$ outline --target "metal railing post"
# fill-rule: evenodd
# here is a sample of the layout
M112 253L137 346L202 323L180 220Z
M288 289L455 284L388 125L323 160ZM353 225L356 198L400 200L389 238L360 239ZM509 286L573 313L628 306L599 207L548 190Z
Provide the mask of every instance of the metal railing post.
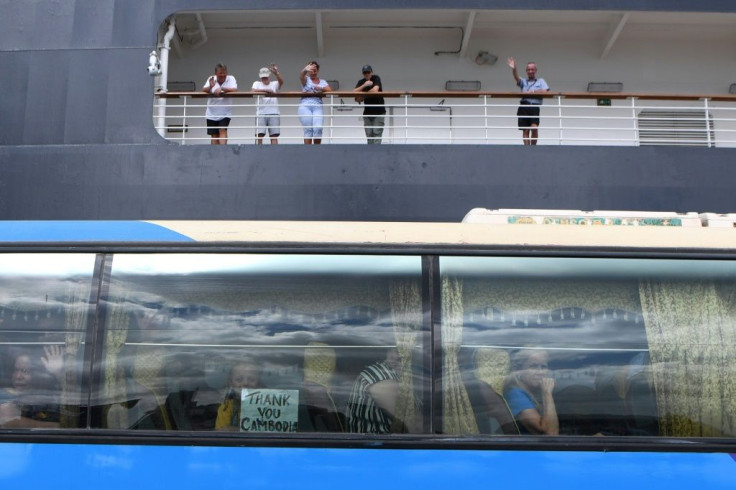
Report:
M636 97L631 97L632 118L633 128L633 138L634 146L640 146L640 143L638 135L638 131L636 111Z
M329 139L330 143L332 142L333 134L333 126L334 104L334 96L330 95L329 96L329 112L330 116L329 125Z
M186 144L186 135L188 127L187 124L187 102L188 96L184 96L183 99L182 125L182 134L181 138L182 142L182 145Z
M394 107L392 104L388 106L387 114L388 118L387 122L388 130L388 140L392 145L394 142Z
M562 96L557 95L559 96L554 97L558 100L557 101L559 128L558 145L562 145L563 139L563 130L562 107L562 103L561 105Z
M485 138L485 142L487 145L489 141L488 126L488 96L484 94L483 98L484 112L484 120Z
M154 92L154 94L152 100L152 112L153 118L154 130L160 134L160 133L158 125L159 123L157 113L158 115L158 104L159 96L158 98Z
M404 101L405 116L404 129L404 143L407 144L408 142L408 127L409 123L408 118L409 120L408 105L408 95L403 95Z
M703 101L704 105L704 109L705 129L707 137L707 147L710 148L714 146L712 141L709 122L709 113L708 115L709 109L708 98L704 98Z
M450 103L449 112L449 128L450 140L450 144L454 144L453 135L453 108L451 104Z
M166 109L166 99L159 97L154 96L154 100L158 101L157 105L156 103L157 117L156 124L158 133L162 138L166 138L166 116L167 118Z

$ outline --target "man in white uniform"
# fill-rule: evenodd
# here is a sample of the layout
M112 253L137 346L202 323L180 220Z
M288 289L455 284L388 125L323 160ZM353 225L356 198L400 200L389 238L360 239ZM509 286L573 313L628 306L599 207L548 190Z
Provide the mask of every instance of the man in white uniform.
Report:
M280 134L280 114L278 102L278 98L274 96L257 96L256 144L261 145L267 129L270 137L271 144L278 144L278 137ZM269 67L264 67L259 70L259 80L255 81L252 86L252 91L262 93L274 95L278 93L283 84L283 79L276 65L272 63ZM270 80L271 73L275 76L276 80Z
M220 63L215 66L215 75L209 77L202 90L204 92L213 95L207 99L206 121L207 119L207 134L211 136L211 144L227 144L228 133L227 133L232 114L231 98L224 97L227 93L237 91L237 82L233 76L228 75L226 65Z

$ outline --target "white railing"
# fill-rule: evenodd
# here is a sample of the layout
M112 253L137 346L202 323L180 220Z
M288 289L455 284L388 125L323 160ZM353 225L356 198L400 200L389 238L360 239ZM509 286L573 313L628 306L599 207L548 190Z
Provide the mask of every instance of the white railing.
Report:
M546 93L541 115L538 143L542 145L591 145L595 146L686 145L713 147L735 147L736 140L736 96L687 95ZM517 128L518 92L385 92L387 109L382 144L521 144L521 133ZM171 92L154 96L154 127L165 139L185 144L208 144L211 138L206 134L205 112L208 94L195 92ZM353 144L366 142L362 118L363 106L356 103L352 92L334 92L324 97L323 144ZM233 114L228 131L228 144L255 144L256 93L237 93L232 95ZM294 144L303 142L302 128L297 113L300 93L280 93L281 131L279 143ZM267 135L263 143L270 143Z

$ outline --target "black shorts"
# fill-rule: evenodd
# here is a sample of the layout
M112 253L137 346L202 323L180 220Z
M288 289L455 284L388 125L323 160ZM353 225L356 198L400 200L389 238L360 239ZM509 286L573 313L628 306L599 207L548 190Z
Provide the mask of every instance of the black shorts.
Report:
M517 110L518 122L518 126L520 130L528 129L532 126L538 126L540 122L539 116L540 114L540 106L535 104L528 104L522 103Z
M214 120L206 119L207 125L207 135L219 135L220 128L226 128L229 126L231 119L229 118L225 118L216 121Z

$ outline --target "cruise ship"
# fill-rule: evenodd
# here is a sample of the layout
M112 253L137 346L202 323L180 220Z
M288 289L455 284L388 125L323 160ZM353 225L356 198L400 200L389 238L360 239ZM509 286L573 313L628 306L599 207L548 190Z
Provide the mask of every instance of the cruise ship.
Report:
M256 1L217 0L69 1L33 0L0 5L0 55L3 61L0 130L0 218L8 220L179 219L255 220L458 221L472 208L512 208L733 213L734 207L736 124L736 76L733 49L736 44L736 5L731 1L613 0L592 2L563 0L354 1L350 0ZM217 63L223 63L239 83L227 145L211 145L203 124L207 96L200 91ZM323 145L304 146L297 111L300 70L313 59L320 64L320 74L334 89L326 98ZM527 61L534 61L551 90L544 96L537 146L524 146L515 121L519 95L507 60L515 59L522 77ZM283 77L279 145L255 145L255 97L250 90L262 67L277 64ZM366 145L361 106L351 94L367 63L381 78L388 112L381 145Z

